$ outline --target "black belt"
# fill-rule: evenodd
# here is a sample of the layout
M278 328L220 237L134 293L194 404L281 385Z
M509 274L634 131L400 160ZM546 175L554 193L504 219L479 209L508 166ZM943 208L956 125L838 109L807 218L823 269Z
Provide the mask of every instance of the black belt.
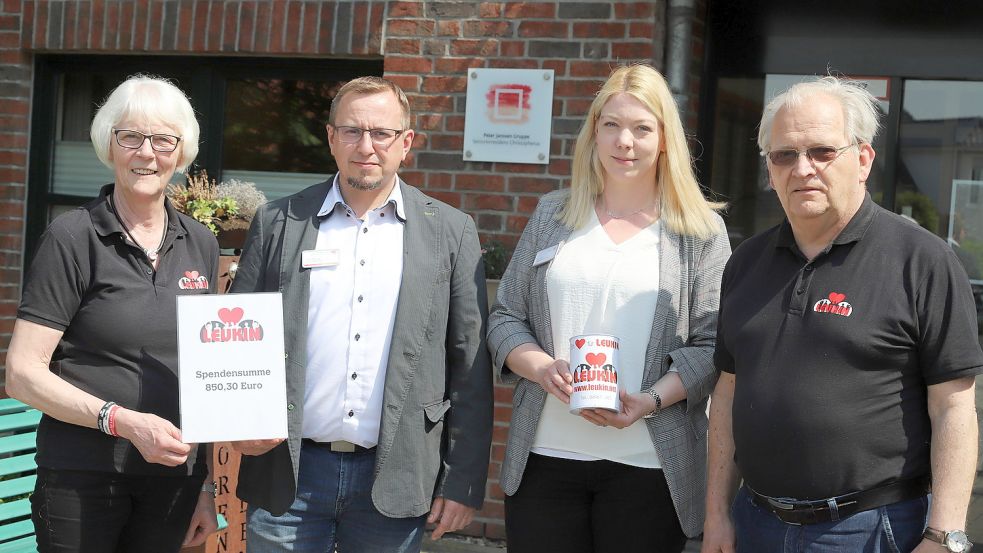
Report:
M328 449L333 452L338 453L355 453L359 454L373 452L376 448L375 446L368 448L343 440L328 442L320 442L307 438L303 438L303 443L311 445L320 448Z
M745 487L756 505L773 513L783 522L796 525L813 524L839 520L856 513L898 502L912 499L926 495L930 488L930 478L926 476L897 482L883 486L827 499L803 501L786 498L773 498L758 493L745 484Z

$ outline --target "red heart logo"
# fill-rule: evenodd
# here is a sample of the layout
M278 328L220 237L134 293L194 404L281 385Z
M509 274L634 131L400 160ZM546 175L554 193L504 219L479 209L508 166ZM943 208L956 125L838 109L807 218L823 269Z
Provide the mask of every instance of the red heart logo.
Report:
M846 299L846 295L841 293L832 292L827 296L831 303L838 304Z
M576 340L575 341L575 345L578 349L582 348L586 341L585 339L578 339Z
M592 366L599 366L603 365L606 359L606 355L602 353L588 353L585 357L588 364Z
M187 271L183 274L189 279L194 280L198 278L199 276L199 272L197 271Z
M244 313L243 308L237 307L232 309L223 308L218 311L219 319L226 324L237 324L242 318Z

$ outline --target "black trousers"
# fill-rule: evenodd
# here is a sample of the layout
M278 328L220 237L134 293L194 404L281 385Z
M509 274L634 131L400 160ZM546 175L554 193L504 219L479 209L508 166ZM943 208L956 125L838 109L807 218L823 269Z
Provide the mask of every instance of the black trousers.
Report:
M531 454L516 495L505 497L506 529L509 553L546 553L550 552L575 553L680 553L685 546L686 540L674 508L663 472L658 469L645 469L608 461L575 461Z
M197 503L204 475L188 476L147 476L88 471L49 470L39 467L35 490L31 498L32 516L40 553L175 553L180 549Z

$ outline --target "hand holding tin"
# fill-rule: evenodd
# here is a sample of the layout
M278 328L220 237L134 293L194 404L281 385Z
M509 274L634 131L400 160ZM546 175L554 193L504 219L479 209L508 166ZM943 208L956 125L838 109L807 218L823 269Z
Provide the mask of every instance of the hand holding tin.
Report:
M546 392L553 395L565 404L569 404L570 400L570 395L573 391L572 383L573 379L569 369L569 363L561 359L556 359L547 365L542 366L539 370L539 376L536 380Z
M610 426L620 429L628 427L655 409L655 401L652 396L645 392L630 394L623 389L619 392L621 403L621 412L614 412L604 409L581 409L580 416L589 422L599 426Z

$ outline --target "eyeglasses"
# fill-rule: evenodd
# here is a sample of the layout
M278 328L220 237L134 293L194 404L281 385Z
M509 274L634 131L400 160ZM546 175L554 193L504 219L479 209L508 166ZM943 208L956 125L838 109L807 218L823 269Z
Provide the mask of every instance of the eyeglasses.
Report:
M812 162L821 163L827 163L836 159L845 150L857 144L852 143L845 146L838 148L830 146L817 146L801 151L793 149L789 149L773 150L761 155L766 155L771 163L776 166L788 166L796 163L800 155L805 154Z
M344 143L351 144L360 142L364 133L368 133L372 142L376 145L388 148L394 141L405 130L399 130L379 128L375 129L363 129L358 127L346 126L333 126L340 141Z
M145 134L135 130L119 129L113 129L112 131L115 136L117 144L123 148L132 149L137 149L141 148L144 142L149 139L150 143L152 149L159 152L173 152L177 147L182 138L181 137L165 134Z

